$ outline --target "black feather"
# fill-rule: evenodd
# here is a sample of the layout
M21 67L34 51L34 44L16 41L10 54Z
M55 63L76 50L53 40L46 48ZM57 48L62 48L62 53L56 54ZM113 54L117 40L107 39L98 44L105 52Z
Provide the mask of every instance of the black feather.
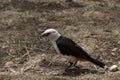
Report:
M104 68L105 64L102 62L96 60L91 57L90 56L87 52L86 52L79 46L73 41L71 39L61 36L57 39L56 43L59 49L61 54L70 56L82 58L87 60L91 62L96 65L100 66L100 67Z

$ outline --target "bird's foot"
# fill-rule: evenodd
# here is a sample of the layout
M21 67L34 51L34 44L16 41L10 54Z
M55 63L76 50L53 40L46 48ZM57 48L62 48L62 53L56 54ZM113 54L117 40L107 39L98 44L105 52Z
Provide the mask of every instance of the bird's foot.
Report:
M74 66L72 67L76 69L81 68L77 66Z

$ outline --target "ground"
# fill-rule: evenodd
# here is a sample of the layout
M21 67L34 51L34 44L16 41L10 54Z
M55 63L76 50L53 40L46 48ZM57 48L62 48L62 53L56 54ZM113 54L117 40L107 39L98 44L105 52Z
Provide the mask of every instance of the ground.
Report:
M91 55L94 58L99 60L103 62L108 66L116 64L120 69L120 55L119 57L120 51L120 0L75 0L72 2L65 2L65 0L0 0L0 65L0 79L3 80L119 80L120 71L114 72L105 71L89 62L80 62L76 65L82 68L77 70L68 72L68 73L63 71L68 65L66 59L63 57L58 55L53 48L48 40L40 37L39 35L46 29L51 28L57 29L61 34L68 37L72 39Z

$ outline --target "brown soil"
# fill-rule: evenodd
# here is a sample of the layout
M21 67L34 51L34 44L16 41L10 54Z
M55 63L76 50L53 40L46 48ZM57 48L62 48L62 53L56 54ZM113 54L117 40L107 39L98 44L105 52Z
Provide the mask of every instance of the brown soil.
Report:
M120 71L115 72L111 72L105 71L98 67L97 68L92 64L88 62L84 64L80 62L76 65L80 67L82 64L82 68L74 71L74 72L71 71L67 73L63 71L68 65L65 59L56 53L48 40L39 37L39 34L45 30L45 29L52 28L56 29L63 35L73 39L77 43L82 47L94 58L105 62L107 66L112 66L110 65L116 64L120 68L120 31L120 0L75 0L71 3L64 0L0 0L0 65L0 80L120 80ZM15 72L10 70L11 67ZM11 62L11 64L7 64Z

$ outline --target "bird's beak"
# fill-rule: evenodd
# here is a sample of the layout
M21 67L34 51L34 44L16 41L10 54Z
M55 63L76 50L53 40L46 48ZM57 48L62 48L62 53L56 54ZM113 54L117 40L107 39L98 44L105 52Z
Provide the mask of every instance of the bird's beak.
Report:
M39 37L44 37L46 35L43 33L39 35L41 36Z

